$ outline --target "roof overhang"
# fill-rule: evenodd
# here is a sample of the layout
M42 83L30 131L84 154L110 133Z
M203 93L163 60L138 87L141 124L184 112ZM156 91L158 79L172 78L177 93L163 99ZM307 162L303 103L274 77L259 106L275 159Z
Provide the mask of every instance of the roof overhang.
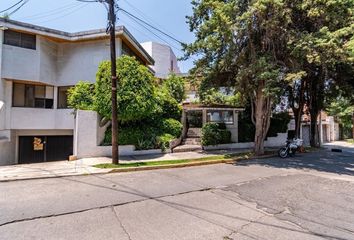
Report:
M59 42L73 42L71 43L79 42L99 40L109 39L111 37L106 33L106 29L98 29L86 31L82 31L73 33L66 32L44 27L26 23L3 18L0 18L0 28L5 29L9 29L17 31L43 36L49 38L54 41ZM150 65L154 65L154 61L153 59L133 36L124 26L116 26L116 36L120 38L140 57L144 60L146 64Z

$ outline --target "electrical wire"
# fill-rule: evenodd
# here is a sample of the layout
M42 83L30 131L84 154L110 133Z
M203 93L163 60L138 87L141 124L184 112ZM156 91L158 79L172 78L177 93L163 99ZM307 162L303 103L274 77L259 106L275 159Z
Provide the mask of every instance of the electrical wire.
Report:
M6 12L7 11L15 7L24 1L25 0L21 0L19 1L13 5L4 10L0 11L0 13Z
M24 2L18 7L14 10L7 15L10 16L12 15L21 9L29 0L24 0L26 1L22 1Z
M50 16L52 16L58 13L62 13L62 12L73 8L81 4L79 3L71 3L69 4L68 4L58 8L43 12L39 12L39 13L33 15L29 15L21 18L21 19L32 20L44 18Z
M145 13L135 6L128 1L126 0L121 0L123 1L139 14L141 17L146 18L144 19L150 22L150 23L155 25L156 26L157 26L162 30L174 37L177 38L178 38L177 36L165 29L165 28L155 21L150 17L145 14Z
M143 23L153 29L168 37L173 40L179 43L179 44L183 44L183 42L175 38L169 34L161 30L147 22L138 17L127 11L121 8L119 8L119 10L125 13L130 16L130 17L135 19Z
M74 10L67 13L63 15L59 16L55 18L54 18L44 21L36 23L39 24L50 22L55 20L60 19L67 16L72 14L78 11L83 8L88 6L90 4L88 3L85 4L77 6Z

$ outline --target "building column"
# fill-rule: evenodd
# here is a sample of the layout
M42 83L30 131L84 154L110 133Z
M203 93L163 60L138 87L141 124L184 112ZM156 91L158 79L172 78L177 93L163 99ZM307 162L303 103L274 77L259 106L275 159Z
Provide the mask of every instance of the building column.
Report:
M4 29L2 28L0 28L0 131L6 129L5 126L6 107L5 94L5 80L2 79L2 59L3 41Z
M202 111L202 122L204 126L207 122L207 111L208 110L204 109Z
M236 131L235 142L239 142L238 138L239 140L238 132L239 134L238 127L239 127L238 124L238 118L239 112L235 111L234 112L234 124L236 127Z

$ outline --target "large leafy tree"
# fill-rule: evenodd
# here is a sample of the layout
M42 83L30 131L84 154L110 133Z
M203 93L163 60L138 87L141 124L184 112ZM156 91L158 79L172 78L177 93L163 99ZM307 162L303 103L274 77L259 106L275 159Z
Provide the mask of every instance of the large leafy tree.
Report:
M192 1L194 14L188 20L191 30L195 32L196 38L195 42L184 47L188 55L198 54L202 57L196 63L195 73L206 75L205 80L211 82L218 79L222 76L223 82L218 84L231 84L251 99L252 111L252 120L256 127L255 136L255 154L264 154L264 141L269 128L272 107L278 100L284 79L282 72L283 63L285 60L283 56L286 40L286 29L278 26L290 24L288 11L284 11L284 5L282 1L247 1L227 0L223 1L213 0Z
M123 56L117 59L117 66L118 88L117 92L118 104L118 113L120 122L137 121L146 118L156 112L159 108L157 100L157 90L154 78L153 76L146 67L142 65L132 57L128 56ZM100 115L109 119L111 116L111 88L110 65L110 61L105 61L100 64L96 77L95 92L95 108Z
M203 79L212 85L221 75L223 80L215 84L233 84L252 101L252 120L256 125L255 142L255 152L259 154L263 153L263 143L269 127L272 106L278 101L283 89L290 89L289 95L293 104L293 109L297 110L297 123L301 119L302 107L306 102L312 117L311 136L311 145L317 145L315 138L317 131L316 125L318 113L324 108L325 95L330 91L331 87L339 83L338 66L343 64L352 67L354 45L353 40L353 23L354 1L349 0L224 0L194 0L193 5L193 15L188 18L191 30L195 32L196 38L195 42L185 47L187 57L193 54L200 55L193 72L207 76Z

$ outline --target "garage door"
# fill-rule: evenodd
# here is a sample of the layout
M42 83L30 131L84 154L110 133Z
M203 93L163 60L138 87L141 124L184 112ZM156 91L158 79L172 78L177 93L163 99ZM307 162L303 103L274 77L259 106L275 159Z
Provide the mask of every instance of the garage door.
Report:
M19 139L19 163L34 163L54 161L67 160L69 156L73 154L73 136L20 136Z

